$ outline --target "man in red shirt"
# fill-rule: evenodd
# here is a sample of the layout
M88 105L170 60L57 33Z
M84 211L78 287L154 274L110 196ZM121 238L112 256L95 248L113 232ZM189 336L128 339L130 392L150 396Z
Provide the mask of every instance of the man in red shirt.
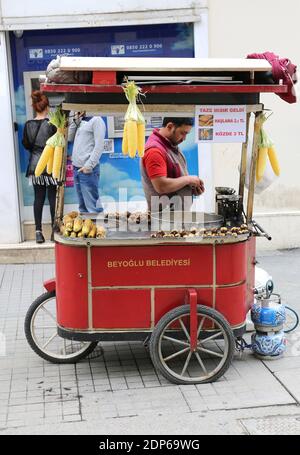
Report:
M166 117L163 121L163 126L159 129L155 129L146 142L145 150L145 154L141 162L141 170L142 182L149 210L154 212L171 205L174 210L190 210L192 203L192 199L193 195L200 195L205 191L203 181L197 176L188 175L187 167L185 157L177 146L184 141L191 130L194 122L193 118L176 118Z

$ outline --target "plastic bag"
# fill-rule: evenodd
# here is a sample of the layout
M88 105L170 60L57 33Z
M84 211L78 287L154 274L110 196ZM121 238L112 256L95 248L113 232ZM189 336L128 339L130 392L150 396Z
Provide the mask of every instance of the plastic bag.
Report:
M47 82L57 83L64 84L90 84L92 81L92 71L66 71L60 69L60 60L61 62L60 56L57 56L56 59L52 60L49 64L46 71Z

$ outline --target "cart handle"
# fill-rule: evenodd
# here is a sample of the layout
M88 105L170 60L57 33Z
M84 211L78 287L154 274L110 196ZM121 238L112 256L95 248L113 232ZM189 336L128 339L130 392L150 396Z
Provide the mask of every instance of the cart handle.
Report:
M252 220L252 224L253 226L256 231L256 235L262 237L266 237L270 242L272 239L272 238L258 223L254 220Z
M191 351L197 351L197 329L198 331L197 322L197 303L198 297L197 292L194 288L191 288L187 289L187 302L190 306L190 339Z
M44 288L49 292L52 292L56 290L56 282L55 278L53 278L48 280L43 283Z

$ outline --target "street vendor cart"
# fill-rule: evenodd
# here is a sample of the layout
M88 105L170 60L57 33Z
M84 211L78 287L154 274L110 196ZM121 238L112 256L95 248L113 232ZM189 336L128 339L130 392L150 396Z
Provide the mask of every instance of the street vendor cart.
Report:
M137 232L110 231L108 224L106 237L101 239L64 237L58 232L55 237L56 277L44 283L46 291L29 308L25 323L26 336L33 350L44 359L59 363L76 362L91 353L100 341L117 341L148 340L151 359L155 367L161 374L174 383L185 384L212 382L221 377L229 367L235 351L235 343L245 332L246 316L253 303L256 236L270 237L253 220L253 208L258 136L258 118L265 108L260 101L260 93L285 93L286 87L263 79L270 71L270 65L264 60L229 60L219 61L192 59L175 59L73 58L62 58L62 69L68 71L93 71L93 82L87 85L44 83L41 88L46 92L65 92L64 110L96 112L106 115L125 113L126 101L121 85L123 76L138 73L155 76L175 75L179 80L182 73L190 75L191 83L171 83L139 85L147 95L143 102L147 112L172 112L172 115L194 116L195 105L245 105L247 111L246 142L242 145L239 188L235 191L218 187L216 197L217 214L205 214L199 223L195 217L186 229L187 235L182 235L182 231L173 236L151 231ZM193 77L225 76L232 73L238 82L230 84L193 82ZM247 198L245 192L248 139L252 135L251 170ZM57 221L63 217L63 184L58 190ZM60 180L64 183L65 173L63 165Z

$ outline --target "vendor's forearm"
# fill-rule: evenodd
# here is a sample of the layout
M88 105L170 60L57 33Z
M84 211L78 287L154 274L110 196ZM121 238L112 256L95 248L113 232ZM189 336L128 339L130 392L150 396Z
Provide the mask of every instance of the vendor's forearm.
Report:
M182 177L174 178L163 177L157 178L152 180L152 183L156 191L160 194L166 194L173 193L180 190L181 189L190 184L190 180L189 176L180 176Z

